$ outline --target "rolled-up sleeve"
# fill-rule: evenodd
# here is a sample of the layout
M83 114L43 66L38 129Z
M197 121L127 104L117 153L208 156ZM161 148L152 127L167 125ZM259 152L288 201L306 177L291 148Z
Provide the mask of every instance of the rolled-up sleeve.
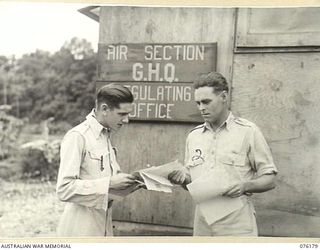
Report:
M190 154L189 149L189 135L186 140L185 147L185 151L184 164L186 171L189 175L191 175L190 170L190 166L192 166L193 165Z
M192 162L190 158L189 145L189 137L187 137L185 145L185 154L184 161L184 165L187 167L193 164L192 163Z
M251 165L256 171L257 172L257 176L261 176L267 174L275 174L279 173L274 163L271 151L262 133L258 127L253 125L250 138L250 147L249 158Z
M80 179L80 169L85 152L84 139L79 132L74 131L68 133L64 138L61 145L60 156L60 164L58 177L56 191L58 196L61 201L72 202L84 206L107 210L108 206L108 193L110 180L110 176L102 178L84 180Z

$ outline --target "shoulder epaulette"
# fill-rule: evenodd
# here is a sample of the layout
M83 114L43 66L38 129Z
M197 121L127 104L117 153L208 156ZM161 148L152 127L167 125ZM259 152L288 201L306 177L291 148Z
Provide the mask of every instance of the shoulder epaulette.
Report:
M253 125L253 123L243 118L237 117L236 116L234 120L235 122L236 123L243 126L252 127Z
M75 127L70 130L69 132L74 132L72 131L79 132L80 134L84 134L89 128L90 127L88 123L84 121L84 122L81 123Z
M198 129L204 128L204 126L206 125L202 124L200 125L199 125L191 129L189 132L190 133Z

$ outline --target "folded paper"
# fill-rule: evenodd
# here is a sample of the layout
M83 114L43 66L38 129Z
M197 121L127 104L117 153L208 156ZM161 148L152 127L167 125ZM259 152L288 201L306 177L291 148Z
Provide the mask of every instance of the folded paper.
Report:
M146 186L147 190L157 191L162 192L171 193L174 186L168 179L168 176L172 171L177 170L184 170L184 169L183 165L176 160L177 161L170 162L166 164L158 166L155 166L140 170L134 173L134 175L138 173L141 177Z
M240 198L231 198L222 195L233 187L241 183L241 178L237 171L235 170L233 166L222 166L220 167L212 168L204 174L199 177L189 184L187 187L194 201L198 204L201 211L206 220L209 225L228 215L237 210L242 208L243 204Z

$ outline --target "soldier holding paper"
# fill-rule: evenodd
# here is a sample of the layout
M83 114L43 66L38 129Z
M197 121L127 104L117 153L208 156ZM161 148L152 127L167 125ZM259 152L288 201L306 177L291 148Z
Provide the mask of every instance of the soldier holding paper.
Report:
M194 221L194 236L258 236L254 207L250 199L250 194L268 191L275 187L274 180L277 173L269 147L259 128L253 123L242 118L235 117L228 108L228 99L229 89L226 79L220 74L216 72L203 74L194 82L195 94L195 99L205 123L196 127L189 133L186 143L185 165L188 171L177 170L170 173L168 177L173 183L180 184L189 190L190 194L197 204Z
M115 84L109 84L100 88L97 92L95 108L87 116L85 121L68 131L62 142L61 149L61 158L56 191L60 200L66 202L65 209L60 220L57 235L61 237L113 236L112 217L112 205L114 199L118 199L135 191L142 186L135 181L135 176L122 172L116 158L116 152L111 143L111 133L115 133L125 124L129 123L129 114L132 110L133 96L129 89L123 86Z

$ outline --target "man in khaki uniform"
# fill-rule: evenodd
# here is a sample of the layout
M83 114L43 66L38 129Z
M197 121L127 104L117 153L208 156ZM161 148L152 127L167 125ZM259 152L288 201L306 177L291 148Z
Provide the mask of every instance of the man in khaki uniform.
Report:
M112 228L112 193L120 190L124 190L130 188L134 191L139 188L135 181L135 177L129 174L122 173L116 159L116 153L111 144L110 137L111 133L115 132L125 124L129 122L128 116L132 109L133 96L131 92L125 87L113 84L109 84L101 88L97 93L96 104L95 108L87 116L85 121L67 132L62 142L61 149L61 158L57 184L57 193L60 200L67 203L58 228L58 236L70 237L79 236L109 236L113 235Z
M241 208L223 217L211 224L208 224L198 204L196 208L194 222L194 236L256 236L258 235L254 208L249 196L253 193L265 192L275 187L274 181L277 170L274 164L270 150L259 128L253 123L243 118L235 117L228 108L228 85L226 80L221 74L214 72L210 73L201 75L194 83L195 93L195 100L197 104L205 123L194 128L188 135L186 142L185 164L187 167L187 172L179 171L173 171L168 177L173 183L180 184L187 189L192 187L191 183L198 178L208 175L213 168L227 168L231 166L232 171L236 171L241 180L222 195L228 197L235 198L240 197L242 205ZM203 187L204 191L208 187Z

